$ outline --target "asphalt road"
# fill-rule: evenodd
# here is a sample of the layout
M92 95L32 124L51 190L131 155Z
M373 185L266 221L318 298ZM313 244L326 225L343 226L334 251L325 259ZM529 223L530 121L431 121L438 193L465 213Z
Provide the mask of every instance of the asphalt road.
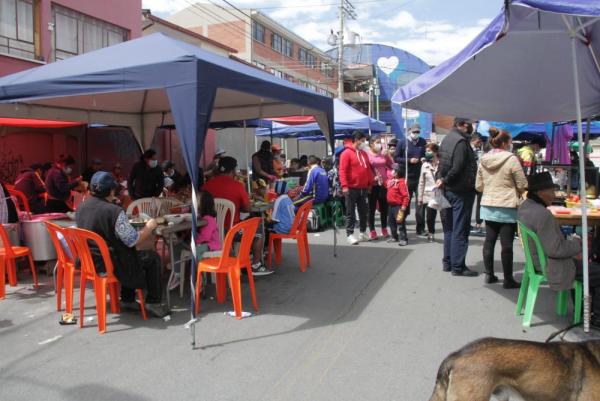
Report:
M173 292L177 305L170 321L155 319L144 321L136 313L108 314L108 333L100 336L97 331L93 297L87 297L85 327L59 325L51 279L42 275L43 285L38 291L33 290L26 269L21 270L19 287L8 289L7 299L0 301L0 400L15 401L94 400L242 400L246 401L303 400L389 400L412 401L429 400L438 366L446 355L475 339L490 336L544 341L550 333L568 325L570 317L559 317L554 314L555 296L548 288L541 291L532 328L524 328L514 313L518 290L503 290L500 284L485 286L482 278L453 277L441 270L441 238L434 245L415 239L412 230L410 245L402 248L384 241L348 246L342 236L337 258L332 257L332 231L310 235L313 267L300 274L294 245L285 245L283 263L275 275L257 279L259 313L240 322L225 315L231 303L219 304L209 299L202 302L200 320L196 327L197 345L191 348L189 331L182 327L189 320L188 298L181 299ZM482 238L472 238L467 262L473 269L481 271ZM517 270L522 268L523 254L515 241ZM250 309L248 290L244 284L244 310Z

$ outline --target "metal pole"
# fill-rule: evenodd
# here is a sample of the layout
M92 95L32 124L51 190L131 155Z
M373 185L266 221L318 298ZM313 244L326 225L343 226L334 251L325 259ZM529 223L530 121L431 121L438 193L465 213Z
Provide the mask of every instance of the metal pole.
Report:
M338 98L344 100L343 72L343 68L344 36L344 0L340 0L339 13L339 21L338 44Z
M579 153L580 189L580 193L582 216L582 250L584 303L583 318L584 332L588 333L590 328L590 311L591 301L589 291L588 239L587 202L585 183L585 149L583 140L582 121L578 72L578 66L576 56L576 29L570 29L571 43L571 51L574 85L575 103L577 120Z
M248 158L248 151L247 140L246 136L247 132L246 120L243 120L243 133L245 152L245 159L247 171L247 184L248 194L252 194L251 188L250 175L250 164Z

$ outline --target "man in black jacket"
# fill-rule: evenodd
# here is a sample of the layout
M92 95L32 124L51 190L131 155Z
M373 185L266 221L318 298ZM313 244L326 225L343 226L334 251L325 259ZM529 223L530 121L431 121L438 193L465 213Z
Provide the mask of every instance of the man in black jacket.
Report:
M41 164L33 164L31 167L23 169L20 173L15 182L15 188L23 193L27 199L32 213L37 214L44 213L46 208L45 193L46 195L46 187L44 182L41 177Z
M475 183L477 168L476 157L470 145L469 139L473 129L471 121L465 118L455 118L453 130L442 141L439 152L440 160L437 176L437 187L444 189L444 193L452 207L443 210L442 219L444 234L444 252L443 267L444 271L451 271L454 276L477 276L476 272L470 270L466 267L465 262L468 246L468 240L471 216L475 195Z
M408 138L403 141L398 141L394 158L397 163L407 167L407 174L406 174L408 190L410 199L408 208L406 211L406 215L410 214L410 203L415 199L416 230L417 236L428 236L425 232L424 215L424 208L419 208L416 199L417 190L421 171L422 161L425 156L426 140L419 136L421 130L419 124L414 124L411 128Z
M157 153L152 149L147 149L139 160L133 167L128 180L128 188L129 194L132 199L137 199L149 197L157 197L162 193L164 186L164 178L162 169L158 164Z

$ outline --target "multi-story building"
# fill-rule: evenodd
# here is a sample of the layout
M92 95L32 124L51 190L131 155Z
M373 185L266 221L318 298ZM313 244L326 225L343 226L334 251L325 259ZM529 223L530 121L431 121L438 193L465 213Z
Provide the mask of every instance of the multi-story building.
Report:
M335 60L308 42L257 10L227 8L211 4L196 3L169 17L169 21L236 49L238 58L252 64L277 76L328 96L335 97L337 92Z
M20 71L53 61L63 59L141 36L140 12L142 0L105 0L101 1L89 0L0 0L0 76Z

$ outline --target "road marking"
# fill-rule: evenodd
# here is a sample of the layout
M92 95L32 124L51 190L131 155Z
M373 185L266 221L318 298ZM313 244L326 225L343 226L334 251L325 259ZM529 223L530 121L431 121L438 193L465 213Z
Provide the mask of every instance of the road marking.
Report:
M58 340L58 339L62 338L62 335L57 335L57 336L44 340L38 343L38 345L45 345Z

